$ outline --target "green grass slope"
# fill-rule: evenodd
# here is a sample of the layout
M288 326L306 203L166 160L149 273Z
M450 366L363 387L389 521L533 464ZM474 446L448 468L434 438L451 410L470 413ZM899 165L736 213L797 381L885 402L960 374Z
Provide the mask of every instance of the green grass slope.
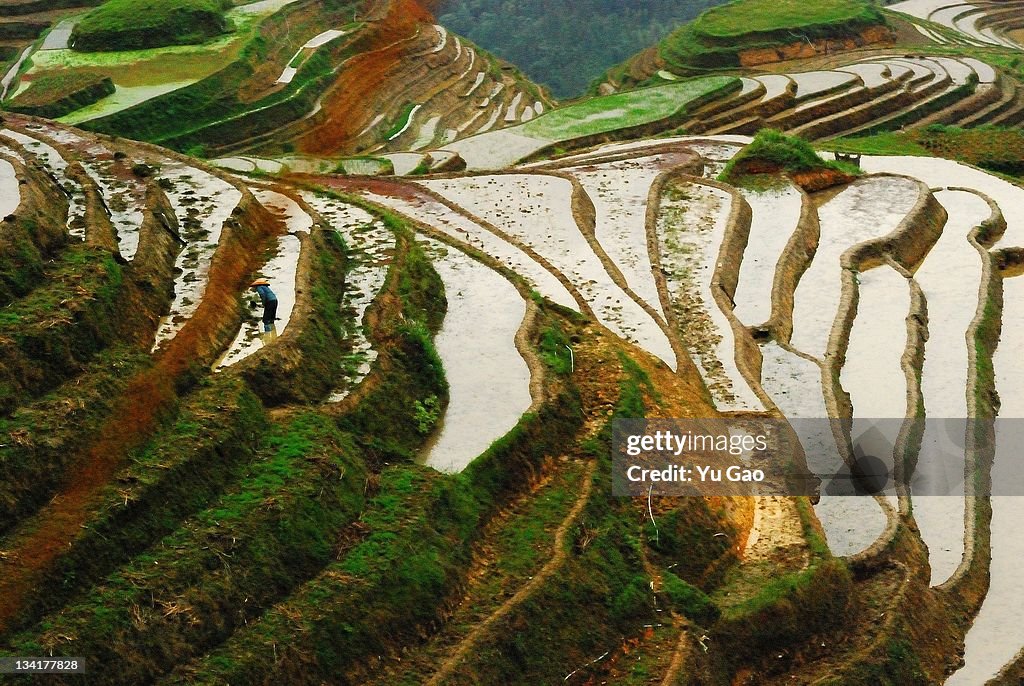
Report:
M115 0L109 0L86 16L75 28L71 39L74 49L88 52L129 50L201 43L228 30L229 24L223 13L231 6L227 0Z
M26 91L18 96L8 107L13 111L48 118L57 118L91 104L115 92L115 87L110 78L102 75L81 72L66 74L53 74L34 80Z
M886 24L884 18L876 6L867 0L820 0L810 3L793 0L735 0L729 4L707 10L692 22L681 27L668 36L659 46L660 55L671 68L680 73L740 66L740 52L750 49L767 48L823 38L848 38L869 26Z
M554 110L523 125L520 131L526 135L537 138L558 141L567 140L650 124L664 120L712 96L719 95L724 88L739 86L739 81L730 77L712 77L646 88L635 91L589 99L567 107Z

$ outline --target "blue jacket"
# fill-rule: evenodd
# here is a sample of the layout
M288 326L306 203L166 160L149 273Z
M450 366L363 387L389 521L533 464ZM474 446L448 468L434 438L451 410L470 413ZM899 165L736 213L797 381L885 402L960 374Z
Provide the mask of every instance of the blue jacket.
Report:
M268 285L260 285L256 286L256 290L263 304L273 301L277 302L277 297Z

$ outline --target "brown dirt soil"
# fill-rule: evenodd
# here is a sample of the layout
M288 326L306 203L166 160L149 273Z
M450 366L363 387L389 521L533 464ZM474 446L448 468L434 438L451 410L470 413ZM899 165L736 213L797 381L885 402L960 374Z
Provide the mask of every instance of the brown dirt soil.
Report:
M816 39L812 44L805 41L799 41L788 45L772 48L759 48L739 51L740 66L748 67L789 60L813 57L818 55L855 49L866 45L891 44L894 38L891 30L883 26L871 26L860 31L856 37L840 39Z

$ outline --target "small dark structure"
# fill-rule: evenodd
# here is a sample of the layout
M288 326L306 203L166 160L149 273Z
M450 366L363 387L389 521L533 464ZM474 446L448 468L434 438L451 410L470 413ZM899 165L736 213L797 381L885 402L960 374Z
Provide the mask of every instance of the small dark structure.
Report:
M858 168L860 168L861 158L861 154L857 153L846 153L836 152L835 157L836 161L845 162L852 164Z

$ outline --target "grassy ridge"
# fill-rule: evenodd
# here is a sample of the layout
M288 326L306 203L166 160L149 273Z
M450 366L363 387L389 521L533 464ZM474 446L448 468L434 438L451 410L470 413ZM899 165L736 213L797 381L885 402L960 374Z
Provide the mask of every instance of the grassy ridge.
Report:
M44 266L68 241L66 229L33 212L27 212L23 205L10 221L3 221L0 225L0 307L5 307L18 298L27 295L44 277ZM54 193L47 196L46 201L54 209L67 213L67 200L54 189Z
M50 27L50 23L40 22L34 22L12 21L8 22L0 23L0 39L9 40L30 40L39 37L44 31Z
M786 135L778 131L770 129L763 129L758 132L753 141L730 160L720 175L718 180L736 185L744 185L749 179L743 178L751 174L784 172L791 174L804 172L831 171L853 175L860 173L857 168L840 162L827 161L820 157L808 142L798 137Z
M200 43L229 30L229 24L223 13L231 6L229 0L177 0L170 2L163 0L109 0L92 11L74 27L71 43L76 50L92 52L105 51L118 51Z
M95 354L124 334L127 300L127 288L122 268L108 252L79 244L66 250L44 275L44 284L6 307L0 315L0 412L9 413L22 400L54 388L69 376L79 372Z
M459 589L470 562L472 546L484 523L510 498L523 489L546 456L558 454L575 433L581 421L579 398L574 388L566 388L534 414L525 415L514 429L496 442L460 475L444 475L415 464L398 464L384 468L376 482L377 490L359 519L366 532L360 542L315 578L204 658L177 671L169 683L214 684L271 681L275 683L364 683L367 665L378 655L389 653L396 644L422 641L424 629L439 620L446 604Z
M26 114L47 118L56 118L90 105L115 92L115 86L109 77L84 72L73 72L66 74L49 74L33 80L29 88L6 107L10 110Z
M876 155L898 155L935 156L968 163L996 173L1019 177L1024 176L1024 131L1016 127L983 126L968 129L952 126L934 124L925 127L888 131L874 131L869 134L838 138L819 144L826 149L847 152Z
M81 375L36 401L20 407L8 418L0 419L0 435L12 437L0 449L0 535L47 500L60 480L74 451L81 448L81 436L95 432L107 417L127 385L127 378L150 362L149 356L141 351L117 347L100 353Z
M709 39L725 41L737 38L789 29L796 31L816 31L819 27L827 31L831 27L849 22L868 21L878 21L879 15L871 5L863 0L817 0L811 3L804 0L738 0L723 6L709 9L693 22L696 34Z
M660 43L658 52L672 70L682 74L699 72L711 69L733 68L740 65L740 54L743 50L775 47L822 38L848 38L869 26L885 24L885 19L876 6L867 0L821 0L812 4L795 0L735 0L727 5L706 11L694 21L679 28Z

